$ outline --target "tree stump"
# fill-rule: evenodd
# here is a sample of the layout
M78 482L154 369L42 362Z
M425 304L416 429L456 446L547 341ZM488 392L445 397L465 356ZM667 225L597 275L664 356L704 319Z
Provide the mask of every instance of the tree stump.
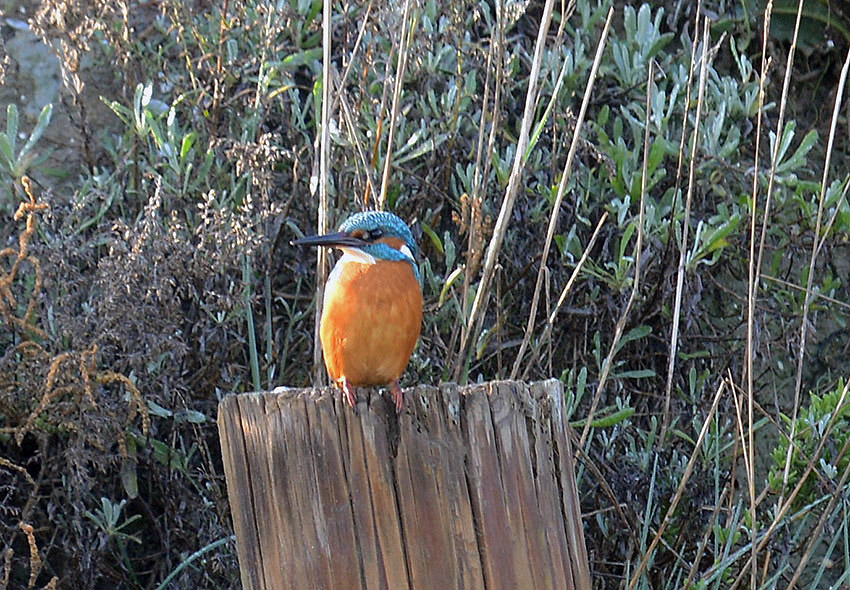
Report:
M555 379L538 383L498 382L462 387L450 384L438 387L420 386L405 391L405 410L397 417L389 396L360 389L357 407L348 408L335 390L278 389L274 392L227 396L220 404L218 423L244 590L321 589L412 589L416 590L485 589L590 589L590 580L561 383Z

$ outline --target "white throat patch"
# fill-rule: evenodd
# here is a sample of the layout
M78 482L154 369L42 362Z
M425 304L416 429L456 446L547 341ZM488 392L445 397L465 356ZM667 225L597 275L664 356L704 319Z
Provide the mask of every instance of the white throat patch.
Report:
M343 251L343 255L337 263L338 266L348 262L355 262L363 264L371 265L376 263L376 259L373 256L358 248L343 247L339 248Z
M376 264L376 259L371 255L357 248L342 247L343 256L337 261L328 278L327 284L329 288L333 288L338 280L345 265L351 263L371 265Z

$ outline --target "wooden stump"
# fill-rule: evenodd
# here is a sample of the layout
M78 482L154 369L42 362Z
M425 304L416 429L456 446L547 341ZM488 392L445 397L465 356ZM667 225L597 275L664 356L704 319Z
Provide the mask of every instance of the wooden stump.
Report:
M272 393L232 395L220 402L218 423L244 590L322 589L413 589L417 590L486 589L590 589L590 579L560 381L554 380L539 383L497 382L460 388L451 384L438 387L420 386L406 391L405 410L397 417L388 396L359 390L360 401L352 411L334 390L277 390Z

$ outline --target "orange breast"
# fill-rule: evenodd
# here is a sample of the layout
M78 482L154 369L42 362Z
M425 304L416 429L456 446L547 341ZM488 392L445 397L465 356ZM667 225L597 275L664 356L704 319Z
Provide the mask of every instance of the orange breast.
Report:
M326 288L320 331L326 366L331 377L337 381L345 378L353 386L372 386L389 384L400 377L407 365L420 333L423 302L421 288L408 262L379 260L373 264L365 264L343 259L337 263Z

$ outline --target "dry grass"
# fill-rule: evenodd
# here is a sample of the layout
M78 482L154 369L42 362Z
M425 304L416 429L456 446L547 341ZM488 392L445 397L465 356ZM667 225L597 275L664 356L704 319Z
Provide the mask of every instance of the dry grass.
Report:
M811 7L730 19L724 36L686 2L679 11L626 10L621 3L475 3L323 3L223 3L212 10L170 0L158 4L41 2L31 25L62 60L65 153L77 164L61 182L35 160L20 163L33 181L22 189L1 175L2 195L24 195L23 204L2 203L18 220L0 226L0 517L0 588L27 587L230 587L238 578L213 416L221 394L280 385L304 386L324 378L314 327L328 261L308 259L287 245L299 232L325 231L359 207L386 207L412 222L421 246L426 318L406 382L560 376L568 387L569 419L575 423L582 506L595 587L677 588L695 584L764 588L846 583L847 438L846 399L848 172L844 111L845 45L798 51ZM791 43L761 33L769 19L795 25ZM825 142L792 136L794 130L820 130ZM121 73L101 86L91 70ZM771 65L785 67L780 87ZM829 116L809 107L829 103Z

